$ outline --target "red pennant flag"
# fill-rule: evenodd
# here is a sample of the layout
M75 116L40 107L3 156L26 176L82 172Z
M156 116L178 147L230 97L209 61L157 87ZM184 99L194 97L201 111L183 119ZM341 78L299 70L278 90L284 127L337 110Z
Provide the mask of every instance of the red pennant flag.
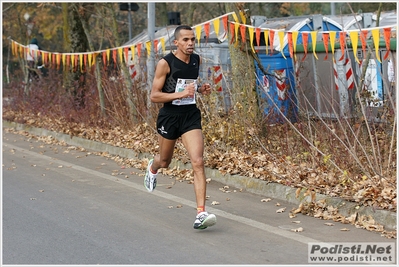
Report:
M207 40L209 38L210 30L210 22L208 22L204 24L204 29Z
M222 17L223 24L225 32L229 31L228 30L228 16L226 15Z
M87 67L86 63L87 65L87 59L88 55L86 54L84 54L84 59L83 57L84 63L84 68L86 71L86 65Z
M158 45L159 41L160 40L156 39L154 41L154 49L155 55L158 51Z
M302 60L303 61L304 61L307 55L308 47L308 41L309 33L305 32L302 33L302 38L304 49L305 55Z
M327 32L328 33L323 33L322 36L323 41L326 53L326 56L325 54L324 60L327 60L328 58L328 47L329 37L329 33Z
M362 46L363 55L366 55L366 41L368 33L368 30L362 30L360 33L360 38Z
M57 65L57 69L59 70L61 63L61 54L57 54L56 58L58 59L56 59Z
M270 30L269 35L270 44L271 54L273 54L274 44L274 36L275 32L274 30Z
M107 63L107 57L106 52L105 50L102 54L103 62L105 70L106 69Z
M54 59L55 59L54 54L55 53L48 53L48 66L46 63L45 66L51 67L55 64Z
M261 30L260 28L256 28L256 34L255 32L256 37L256 41L258 48L260 45L260 40ZM257 49L256 51L258 51Z
M52 68L55 68L57 64L56 63L56 56L53 52L52 57L52 65L51 63Z
M230 44L232 44L234 40L235 30L235 28L234 23L230 22L230 32L232 37L231 38Z
M129 48L128 47L124 47L124 51L125 59L126 64L128 64L128 54Z
M117 64L117 50L115 49L112 50L113 54L112 52L112 56L114 63L114 68L116 68Z
M241 24L240 27L240 31L242 39L242 43L245 43L246 41L246 26L243 24Z
M339 37L340 38L340 42L341 54L342 54L340 59L338 60L340 61L344 59L345 53L345 43L346 33L344 32L340 32Z
M137 50L138 56L140 59L141 55L141 51L142 43L138 43L137 46Z
M292 36L292 32L288 32L288 46L291 59L292 58L294 58L293 55L293 43Z
M386 54L385 54L383 59L386 60L388 58L390 50L390 42L391 32L391 28L385 28L383 29L384 33L384 39L386 43Z

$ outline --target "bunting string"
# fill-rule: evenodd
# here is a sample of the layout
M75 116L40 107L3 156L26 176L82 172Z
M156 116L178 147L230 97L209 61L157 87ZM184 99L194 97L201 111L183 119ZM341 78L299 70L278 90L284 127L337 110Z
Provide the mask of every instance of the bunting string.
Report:
M230 43L238 44L239 36L241 36L240 41L245 42L248 35L252 52L259 52L261 33L263 33L266 54L270 53L273 54L275 50L279 51L286 60L284 52L286 44L291 58L295 58L297 53L298 37L301 36L304 53L303 60L307 57L309 43L314 57L318 59L316 51L317 38L321 33L322 41L326 52L325 61L328 57L329 50L334 56L334 49L337 42L341 50L342 57L338 61L343 60L343 56L348 42L350 42L352 47L355 60L359 63L357 52L359 41L360 40L362 50L365 54L367 45L367 36L369 36L374 46L375 53L377 60L381 62L379 54L380 41L385 42L386 52L383 57L384 60L388 59L390 47L391 38L396 37L396 31L397 25L393 25L356 30L338 31L287 31L275 29L255 27L250 25L246 25L246 18L244 14L240 12L239 16L234 12L230 12L192 27L196 34L198 44L200 44L201 37L208 39L211 33L211 24L216 35L218 37L222 26L225 33L230 33ZM29 47L11 39L11 50L13 56L26 58L27 53L33 52L37 55L41 55L44 63L47 67L59 69L61 68L84 72L95 64L97 56L100 56L105 69L111 63L123 62L128 65L130 62L135 60L135 56L141 57L142 49L146 50L149 56L153 47L155 53L161 52L165 54L165 37L154 39L152 46L151 41L145 41L130 45L90 52L68 53L51 52L43 50L35 50L30 51ZM228 19L229 15L233 16L233 22ZM161 43L161 49L157 48ZM242 23L239 23L240 16ZM131 53L129 58L129 49Z

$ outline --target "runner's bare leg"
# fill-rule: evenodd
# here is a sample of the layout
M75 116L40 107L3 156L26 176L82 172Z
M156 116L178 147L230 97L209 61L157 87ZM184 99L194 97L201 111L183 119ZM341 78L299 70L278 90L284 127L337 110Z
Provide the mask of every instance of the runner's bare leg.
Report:
M197 207L201 206L205 207L206 193L206 178L205 174L203 154L204 150L204 142L203 137L202 130L198 129L193 130L189 131L182 135L182 141L189 155L194 173L194 188L196 197Z
M159 136L159 154L157 154L154 158L151 169L154 171L158 171L159 168L167 168L171 162L175 146L176 140L171 140L163 138L165 137Z

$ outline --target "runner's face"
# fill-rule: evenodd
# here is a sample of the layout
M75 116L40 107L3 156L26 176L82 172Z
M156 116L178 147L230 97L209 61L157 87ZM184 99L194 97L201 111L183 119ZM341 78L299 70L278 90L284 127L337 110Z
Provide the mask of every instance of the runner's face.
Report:
M181 30L179 34L179 36L177 40L175 40L175 44L180 51L187 55L189 55L193 53L194 52L195 40L195 36L193 31L191 30Z

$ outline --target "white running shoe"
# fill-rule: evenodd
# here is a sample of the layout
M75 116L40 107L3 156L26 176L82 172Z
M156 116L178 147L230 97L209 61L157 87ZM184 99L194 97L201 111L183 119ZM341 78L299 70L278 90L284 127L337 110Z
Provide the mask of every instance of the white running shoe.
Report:
M209 214L206 212L202 212L197 215L193 226L195 230L196 229L205 229L216 224L216 216L213 214Z
M144 180L144 185L146 189L150 192L151 192L155 189L157 181L156 176L158 174L153 174L150 170L150 168L153 162L153 159L151 159L148 164Z

